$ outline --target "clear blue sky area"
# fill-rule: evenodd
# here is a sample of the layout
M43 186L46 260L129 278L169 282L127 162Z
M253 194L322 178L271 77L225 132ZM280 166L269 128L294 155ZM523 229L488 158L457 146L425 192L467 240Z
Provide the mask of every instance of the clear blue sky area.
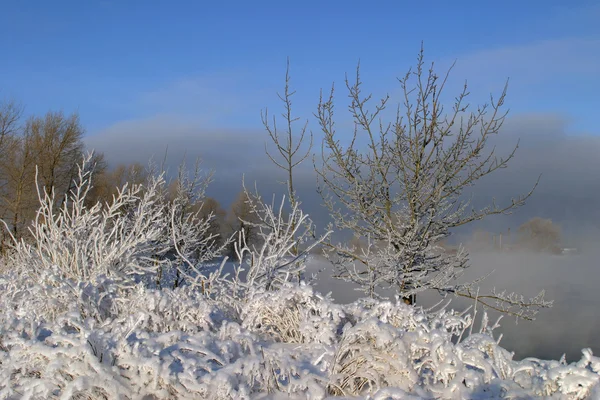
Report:
M286 57L290 57L300 113L313 111L319 88L341 80L361 59L365 78L377 93L394 90L395 78L412 65L422 40L428 57L445 65L458 58L455 77L458 86L466 77L474 86L475 95L499 90L507 77L511 78L510 106L515 113L558 113L571 119L571 130L599 133L595 117L600 107L600 4L596 1L341 1L101 1L8 1L2 3L0 13L0 97L15 97L25 104L29 113L42 113L52 108L79 112L90 134L98 134L115 124L164 114L201 119L211 126L260 128L260 109L275 102L275 91L281 87Z

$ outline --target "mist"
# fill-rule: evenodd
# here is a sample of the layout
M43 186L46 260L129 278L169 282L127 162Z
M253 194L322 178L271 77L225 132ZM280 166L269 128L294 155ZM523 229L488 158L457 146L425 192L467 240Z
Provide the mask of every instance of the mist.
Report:
M549 309L541 310L534 321L521 320L516 321L514 317L503 316L495 336L502 334L501 346L515 353L514 358L536 357L543 359L559 359L564 353L569 361L578 360L581 356L581 349L590 347L596 355L600 350L600 337L597 333L600 329L600 319L597 314L600 307L600 298L597 294L600 271L597 260L600 255L600 251L568 256L528 253L473 253L470 257L471 263L461 281L470 281L491 274L480 286L482 295L494 288L522 294L526 298L535 296L540 290L545 290L547 299L554 299L554 306ZM331 278L332 270L325 259L316 256L310 264L309 271L318 274L315 289L324 294L330 293L336 302L347 303L357 300L362 294L355 285ZM426 308L431 307L443 299L440 294L429 292L417 295L417 304ZM461 311L475 304L472 300L450 296L451 301L449 308ZM491 322L496 321L500 313L487 309ZM474 330L478 329L480 319L483 314L482 306L478 305L478 317ZM383 295L388 296L393 300L393 292L382 292Z

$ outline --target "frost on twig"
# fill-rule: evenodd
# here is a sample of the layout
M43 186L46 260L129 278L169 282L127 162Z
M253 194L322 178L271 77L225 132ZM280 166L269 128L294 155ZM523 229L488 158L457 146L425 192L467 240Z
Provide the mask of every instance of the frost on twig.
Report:
M527 299L522 295L512 292L508 293L506 290L498 291L494 288L489 294L478 294L472 282L467 284L447 288L446 291L457 296L475 300L483 305L483 306L514 317L517 319L534 320L540 309L552 307L553 301L545 300L545 291L542 291L534 297Z
M30 231L32 238L31 243L22 239L15 243L15 250L12 260L16 265L26 268L26 273L33 277L41 275L45 271L55 271L63 278L78 281L93 281L102 274L120 282L120 285L130 286L141 276L155 273L157 269L157 259L166 253L168 245L160 240L167 222L163 206L158 194L164 183L163 175L152 177L147 186L126 184L118 190L112 201L104 206L98 203L90 207L85 206L85 198L91 188L91 153L80 164L73 188L60 208L55 208L54 192L37 187L40 205Z
M278 289L284 283L302 281L307 258L311 250L317 246L329 233L316 240L312 240L312 222L307 214L300 209L300 202L296 201L293 205L287 204L285 195L277 206L274 201L270 204L264 202L262 198L258 193L252 195L244 188L251 212L257 219L252 221L248 220L242 221L255 229L258 240L252 245L247 243L243 230L238 233L238 239L234 244L237 260L237 264L231 276L222 281L231 286L228 295L238 299L245 298L253 290L262 290L269 291ZM289 212L285 209L289 205Z
M173 276L173 287L178 287L184 283L201 288L202 292L206 292L206 287L212 267L209 263L221 256L234 237L227 238L220 243L220 234L211 232L213 221L216 217L212 212L203 218L201 212L204 205L203 201L206 188L212 180L212 174L202 178L199 172L199 164L197 163L192 177L185 170L185 163L180 166L176 183L174 199L169 203L169 239L173 246L170 256L170 272ZM197 207L196 212L193 207Z
M91 152L82 161L70 192L57 209L53 191L37 187L40 205L31 229L31 240L15 240L10 258L15 273L27 276L31 283L63 288L82 304L102 311L97 315L103 315L116 305L104 304L112 297L114 302L125 291L139 284L153 285L165 270L179 286L187 279L192 286L204 279L204 264L218 256L225 246L216 244L214 235L207 234L212 216L201 218L198 213L190 211L190 205L203 199L204 186L198 184L198 179L186 180L181 170L175 200L168 202L164 173L152 173L143 184L126 184L118 189L111 202L86 205L86 197L91 189L92 157Z

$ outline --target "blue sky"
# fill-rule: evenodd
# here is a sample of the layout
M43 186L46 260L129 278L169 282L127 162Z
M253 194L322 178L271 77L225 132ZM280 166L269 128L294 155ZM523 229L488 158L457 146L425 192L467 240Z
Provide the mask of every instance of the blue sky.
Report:
M28 113L42 113L50 109L79 112L90 135L98 135L117 126L164 117L204 127L228 129L260 129L260 108L276 105L275 91L281 87L286 57L291 57L293 82L298 91L297 110L307 118L314 109L320 88L342 80L361 58L364 79L377 94L397 90L394 79L411 66L423 39L428 59L447 65L455 59L459 60L452 79L457 89L466 77L472 85L475 100L485 101L487 92L500 90L507 76L511 78L508 104L513 113L558 113L567 120L569 132L600 133L595 116L599 110L600 74L600 5L593 1L385 1L360 2L356 1L222 1L55 1L4 1L0 15L0 97L15 97L26 105Z

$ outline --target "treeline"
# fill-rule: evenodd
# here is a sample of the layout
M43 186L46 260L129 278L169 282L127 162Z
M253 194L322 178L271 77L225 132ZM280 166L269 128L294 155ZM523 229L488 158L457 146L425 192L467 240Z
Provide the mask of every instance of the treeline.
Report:
M56 200L55 206L60 207L73 187L80 163L86 151L83 138L85 132L78 115L52 111L40 116L25 117L23 106L14 101L0 102L0 219L7 225L0 229L0 254L4 254L12 237L20 239L29 237L29 229L39 207L39 196L45 195L37 189L53 192ZM211 227L208 233L214 236L217 243L222 243L235 232L243 230L249 244L254 240L256 228L240 220L250 221L254 218L247 202L247 194L241 191L228 210L223 209L216 199L202 196L196 203L190 205L190 212L197 212L202 219L210 219ZM95 153L93 157L92 189L85 199L88 205L109 203L123 185L145 184L152 173L148 167L138 163L120 164L109 168L102 153ZM166 199L173 202L178 186L179 176L170 180ZM231 246L229 253L235 251Z
M84 131L77 114L67 115L61 112L50 112L42 116L31 116L25 119L23 113L23 107L14 101L0 103L0 218L5 221L9 229L3 231L2 243L4 249L9 232L18 239L26 235L28 226L34 217L39 204L38 195L35 184L36 176L40 186L48 191L54 190L59 200L65 197L60 195L67 193L71 187L77 164L81 159L84 149L82 139ZM102 158L99 154L97 165L103 168Z

